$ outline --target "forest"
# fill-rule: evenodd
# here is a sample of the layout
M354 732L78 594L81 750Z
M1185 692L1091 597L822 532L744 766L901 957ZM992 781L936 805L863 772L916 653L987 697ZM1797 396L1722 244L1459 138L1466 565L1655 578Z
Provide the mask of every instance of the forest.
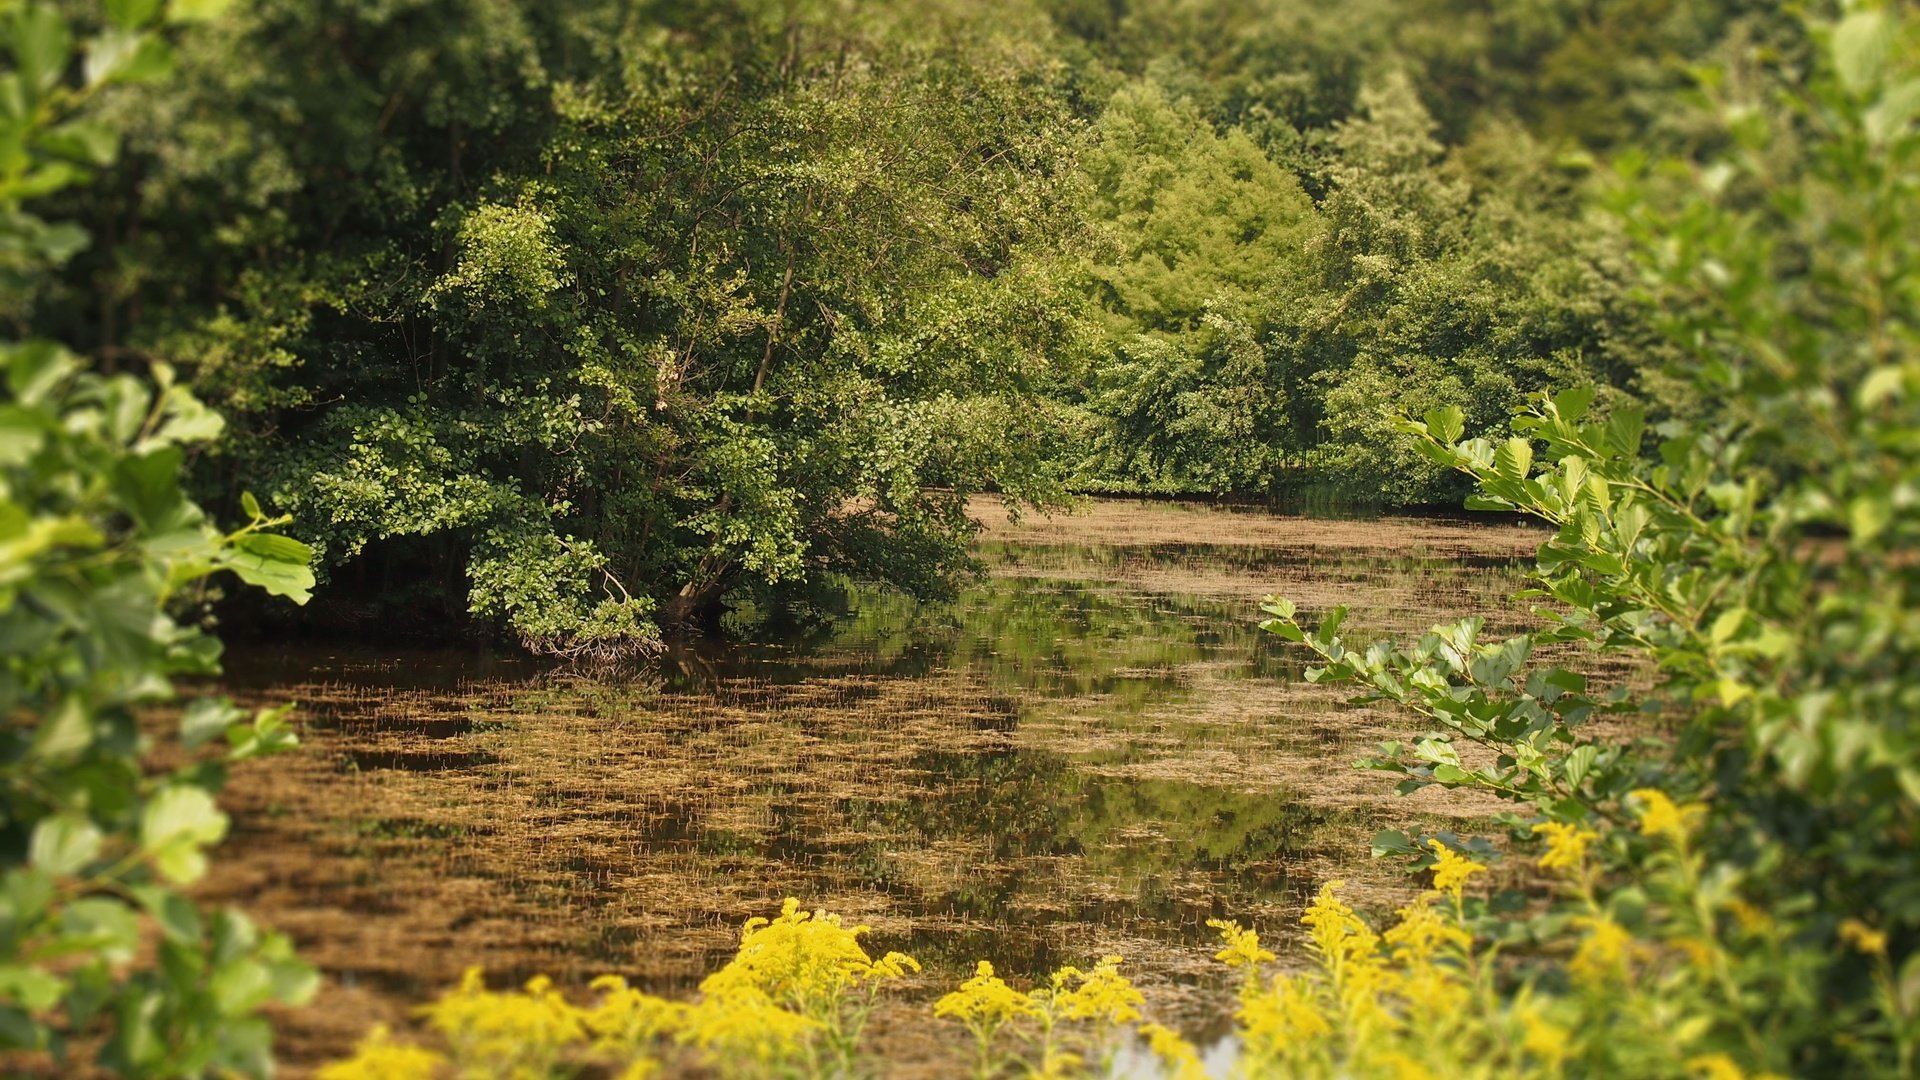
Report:
M1908 1077L1920 1063L1920 17L1902 0L0 0L0 1063L6 1076L425 1078L770 1077Z

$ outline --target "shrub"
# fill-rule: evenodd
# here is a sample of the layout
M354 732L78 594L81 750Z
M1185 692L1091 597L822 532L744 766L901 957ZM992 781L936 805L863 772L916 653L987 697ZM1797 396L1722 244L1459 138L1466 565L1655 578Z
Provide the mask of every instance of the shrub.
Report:
M224 699L175 702L171 678L217 672L219 641L174 617L183 594L219 571L301 603L312 583L305 546L269 531L286 520L267 517L250 495L241 500L249 522L232 532L217 529L179 486L185 454L218 435L222 423L157 363L147 378L96 373L57 343L0 343L0 696L0 966L0 1055L18 1063L40 1053L65 1070L77 1050L98 1048L98 1064L111 1073L152 1077L269 1074L271 1031L255 1013L265 1003L304 1001L316 981L280 935L263 933L237 911L202 912L181 890L201 877L229 822L213 800L229 764L294 745L282 708L246 716ZM38 219L22 203L71 184L113 157L116 139L72 115L80 101L109 81L152 76L165 68L168 53L153 29L160 3L107 3L108 25L77 46L60 4L1 4L0 211L0 274L24 278L56 265L87 244L83 230ZM178 721L163 732L142 721L143 709L178 704ZM200 14L214 5L175 1L165 13L173 21ZM162 750L186 763L158 770L152 764ZM76 66L86 81L69 85Z

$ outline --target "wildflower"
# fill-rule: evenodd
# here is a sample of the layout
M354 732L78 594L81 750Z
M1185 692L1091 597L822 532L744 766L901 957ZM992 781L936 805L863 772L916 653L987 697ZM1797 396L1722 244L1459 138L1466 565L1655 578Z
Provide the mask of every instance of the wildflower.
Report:
M1383 1062L1391 1066L1393 1080L1436 1080L1436 1076L1426 1064L1402 1051L1390 1051L1383 1057Z
M725 988L723 992L704 994L702 1000L684 1011L676 1038L681 1042L706 1050L718 1060L749 1059L764 1063L786 1061L801 1055L825 1026L820 1021L780 1007L770 996L754 987L742 985Z
M1464 886L1473 875L1486 872L1488 868L1461 855L1436 838L1427 841L1439 859L1433 868L1435 889L1450 894L1457 906L1461 902Z
M1052 1004L1064 1019L1110 1024L1124 1024L1139 1019L1144 998L1128 979L1119 974L1118 968L1122 961L1120 956L1106 956L1090 972L1082 973L1071 967L1063 969L1053 977ZM1068 978L1078 978L1079 986L1071 991L1064 990Z
M985 1026L991 1029L1024 1017L1032 1019L1037 1013L1028 996L1014 990L995 975L991 962L982 960L977 963L976 975L940 999L934 1006L934 1016L955 1019L973 1030L977 1026Z
M1542 869L1562 871L1576 875L1584 865L1588 846L1599 839L1597 832L1561 822L1542 822L1533 826L1533 833L1546 836L1547 850L1537 862Z
M1570 1031L1547 1020L1535 1008L1526 1008L1519 1014L1524 1028L1523 1050L1556 1071L1570 1052Z
M1770 932L1774 926L1774 921L1768 912L1738 897L1725 901L1724 907L1733 916L1743 932L1751 936L1762 936Z
M1687 1067L1691 1075L1699 1080L1747 1080L1747 1075L1731 1057L1724 1053L1714 1053L1696 1056L1688 1060Z
M1171 1029L1159 1024L1144 1024L1137 1031L1147 1040L1150 1050L1166 1068L1167 1080L1206 1080L1207 1075L1197 1050L1194 1046Z
M316 1080L433 1080L447 1062L441 1055L425 1049L391 1040L389 1030L383 1025L375 1027L357 1046L353 1057L321 1067Z
M596 1006L583 1012L583 1020L595 1038L595 1051L614 1053L638 1050L678 1027L684 1016L686 1005L649 995L629 987L622 977L604 974L592 982L589 987L602 995Z
M493 992L486 990L482 970L476 967L467 969L459 986L422 1011L432 1027L443 1034L457 1061L494 1063L504 1073L542 1075L564 1047L584 1039L587 1032L582 1013L567 1003L544 975L530 980L520 992Z
M1206 925L1219 931L1222 941L1226 947L1215 954L1215 958L1231 968L1245 967L1251 971L1258 968L1262 963L1276 959L1275 954L1261 947L1258 933L1250 929L1244 929L1235 922L1223 920L1209 920Z
M1266 990L1244 998L1238 1014L1247 1040L1271 1055L1331 1034L1331 1026L1303 979L1278 975Z
M1356 935L1371 933L1349 906L1338 899L1335 891L1345 886L1345 881L1332 881L1324 884L1300 921L1310 928L1310 940L1314 949L1330 967L1338 966L1339 962L1357 951Z
M1631 792L1643 805L1639 826L1641 834L1649 836L1664 836L1676 844L1684 844L1707 811L1703 803L1676 804L1665 794L1657 789L1641 788Z
M753 918L744 923L740 947L732 961L701 984L703 993L723 995L742 988L755 988L774 1001L795 1007L808 1015L824 1015L837 1010L837 1003L848 988L875 981L900 977L907 970L920 970L917 961L900 953L889 953L879 961L873 960L857 940L871 929L864 926L844 927L838 914L802 911L796 898L787 898L777 919Z
M1443 917L1433 908L1430 894L1418 898L1411 904L1398 910L1399 922L1385 932L1383 940L1392 949L1395 960L1405 966L1414 967L1430 963L1446 945L1465 949L1471 942L1471 936L1457 924Z
M1697 969L1705 970L1711 968L1713 961L1713 948L1709 943L1698 938L1684 937L1672 940L1672 945L1685 955L1689 963Z
M1841 923L1838 930L1841 940L1851 945L1862 954L1876 956L1884 956L1887 951L1888 938L1884 931L1872 929L1858 919L1848 918Z
M1589 933L1582 941L1568 966L1576 980L1589 985L1603 984L1622 974L1632 946L1632 938L1627 930L1609 917L1603 915L1577 918L1574 922L1588 927Z
M1430 965L1421 966L1402 974L1398 981L1398 994L1407 1002L1417 1007L1425 1014L1446 1015L1466 1006L1471 996L1471 991L1462 978L1459 969L1450 965Z

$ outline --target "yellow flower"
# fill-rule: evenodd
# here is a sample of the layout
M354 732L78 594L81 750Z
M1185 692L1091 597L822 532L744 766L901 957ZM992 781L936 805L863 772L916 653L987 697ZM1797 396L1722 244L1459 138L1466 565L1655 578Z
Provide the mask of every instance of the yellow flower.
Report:
M1690 1073L1699 1080L1747 1080L1746 1073L1726 1054L1717 1052L1709 1054L1696 1056L1688 1060L1687 1067Z
M1165 1067L1167 1080L1207 1080L1207 1074L1196 1048L1170 1028L1157 1024L1144 1024L1137 1031L1148 1042L1149 1048Z
M1464 886L1473 875L1486 872L1487 867L1462 856L1437 839L1427 841L1439 860L1433 868L1435 889L1450 894L1457 905L1461 900Z
M1330 1034L1332 1029L1304 979L1278 975L1266 990L1244 997L1238 1014L1245 1036L1256 1052L1271 1055L1282 1053Z
M1231 968L1245 967L1249 969L1257 969L1262 963L1276 959L1275 954L1261 947L1258 933L1250 929L1245 929L1235 922L1215 919L1207 922L1208 926L1217 930L1226 947L1215 954L1215 958Z
M703 994L723 996L746 989L756 990L774 1002L817 1018L837 1011L842 996L850 988L878 980L899 978L908 970L920 971L919 963L905 954L890 953L875 962L857 940L870 929L864 926L844 927L838 914L801 911L798 899L787 898L777 919L753 918L744 923L740 947L731 961L700 984Z
M1432 893L1419 896L1412 904L1398 910L1399 922L1384 934L1384 941L1390 947L1397 962L1410 968L1430 963L1447 945L1463 949L1471 945L1472 936L1450 919L1444 917L1432 907Z
M1599 839L1597 832L1561 822L1543 822L1533 826L1533 833L1546 836L1547 849L1537 863L1542 869L1563 871L1571 874L1576 873L1583 867L1588 846Z
M985 1027L990 1030L1022 1017L1035 1018L1039 1014L1026 995L1014 990L996 975L990 962L982 960L977 963L976 975L962 984L958 989L945 995L934 1006L934 1016L958 1020L970 1028Z
M317 1073L317 1080L433 1080L447 1062L441 1055L418 1047L391 1041L388 1029L383 1025L374 1028L367 1037L358 1044L353 1058L323 1066Z
M1570 1050L1569 1044L1570 1032L1565 1028L1546 1020L1534 1008L1526 1008L1520 1015L1525 1031L1522 1048L1552 1069L1557 1069L1567 1056Z
M1734 916L1742 931L1751 936L1762 936L1770 932L1774 927L1774 921L1769 913L1743 899L1735 897L1725 902L1724 908Z
M1569 964L1569 968L1576 980L1589 985L1605 984L1622 975L1632 947L1632 937L1626 929L1607 916L1578 917L1575 922L1590 929Z
M1392 1067L1394 1080L1435 1080L1435 1075L1426 1064L1402 1051L1389 1051L1382 1060Z
M716 1060L749 1059L765 1063L785 1061L799 1057L824 1026L820 1021L780 1007L765 993L753 987L744 985L726 988L722 993L705 993L700 1002L685 1009L677 1035L679 1041L709 1052Z
M1300 921L1310 928L1310 944L1331 970L1353 954L1371 951L1371 931L1335 893L1346 883L1338 880L1325 883Z
M486 990L481 968L469 968L458 987L421 1011L432 1027L444 1036L457 1062L482 1063L499 1073L541 1075L565 1047L584 1040L587 1033L583 1013L566 1002L545 976L534 977L518 992L494 992Z
M1631 793L1643 804L1639 826L1641 833L1648 836L1663 836L1678 844L1684 844L1706 813L1706 806L1701 803L1676 804L1665 794L1657 789L1641 788Z
M1123 959L1118 956L1106 956L1089 972L1083 973L1074 968L1063 968L1052 977L1051 1004L1064 1019L1109 1024L1129 1023L1140 1018L1139 1006L1145 1005L1143 995L1117 970ZM1070 991L1065 988L1069 979L1079 979L1079 985Z
M1848 918L1841 923L1838 930L1841 940L1851 945L1862 954L1876 956L1883 956L1887 953L1888 935L1883 931L1872 929L1858 919Z
M1713 963L1713 948L1709 943L1697 938L1683 937L1672 940L1671 944L1686 956L1690 964L1696 968L1703 970L1709 969Z
M590 988L602 994L599 1003L583 1013L584 1022L595 1038L594 1049L608 1053L632 1052L646 1047L656 1039L676 1029L684 1017L686 1005L649 995L629 987L623 978L613 975L604 975L591 982Z

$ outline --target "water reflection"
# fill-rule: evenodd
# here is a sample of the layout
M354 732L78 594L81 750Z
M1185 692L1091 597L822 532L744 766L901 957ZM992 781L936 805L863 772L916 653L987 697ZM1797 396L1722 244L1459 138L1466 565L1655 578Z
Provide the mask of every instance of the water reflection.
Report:
M339 1052L369 1021L403 1021L410 999L480 962L505 977L543 972L578 981L615 969L657 991L686 992L728 953L738 922L793 894L873 924L878 947L908 949L928 964L913 992L930 997L986 957L1006 972L1035 973L1117 951L1192 1035L1219 1028L1223 990L1209 971L1206 920L1223 914L1285 928L1306 891L1331 869L1366 879L1365 838L1395 807L1345 765L1388 719L1340 709L1338 696L1298 681L1296 661L1254 628L1257 597L1269 590L1354 603L1357 626L1406 631L1467 610L1495 610L1514 588L1525 535L1404 519L1330 527L1298 519L1228 518L1178 543L1134 506L1087 525L1101 542L1083 542L1072 522L1039 538L1014 527L990 533L979 554L993 572L951 604L922 605L848 584L836 620L798 630L742 612L743 644L676 648L653 670L614 676L549 669L509 657L312 651L234 656L230 685L256 701L302 700L308 747L296 757L241 771L230 793L242 828L213 892L294 933L333 979L321 1002L286 1023L294 1064ZM894 1054L939 1058L916 1021L875 1029Z

